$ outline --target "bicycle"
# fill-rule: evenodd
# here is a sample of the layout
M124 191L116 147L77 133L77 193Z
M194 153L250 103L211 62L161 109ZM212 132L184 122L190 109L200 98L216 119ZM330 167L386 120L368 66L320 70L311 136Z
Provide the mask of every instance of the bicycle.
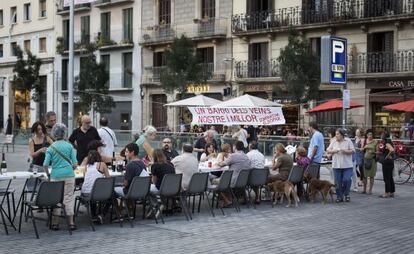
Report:
M401 185L407 183L411 178L414 173L414 166L413 155L411 155L408 160L402 157L400 157L394 160L394 180L395 184Z

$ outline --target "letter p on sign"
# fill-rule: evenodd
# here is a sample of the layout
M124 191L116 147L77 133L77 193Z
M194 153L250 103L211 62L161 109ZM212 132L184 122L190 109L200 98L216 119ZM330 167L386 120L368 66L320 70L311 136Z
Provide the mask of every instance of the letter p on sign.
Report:
M333 63L337 63L336 58L336 54L340 54L344 53L345 47L344 43L341 41L333 40L332 43L332 61Z

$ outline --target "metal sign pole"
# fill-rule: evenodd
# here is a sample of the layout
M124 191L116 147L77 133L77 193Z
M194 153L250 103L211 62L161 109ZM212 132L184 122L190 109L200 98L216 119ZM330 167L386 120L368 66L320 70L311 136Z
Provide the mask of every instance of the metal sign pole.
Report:
M74 78L74 1L76 0L70 0L70 11L69 32L69 63L68 92L68 133L71 134L74 128L73 124L74 106L73 100Z

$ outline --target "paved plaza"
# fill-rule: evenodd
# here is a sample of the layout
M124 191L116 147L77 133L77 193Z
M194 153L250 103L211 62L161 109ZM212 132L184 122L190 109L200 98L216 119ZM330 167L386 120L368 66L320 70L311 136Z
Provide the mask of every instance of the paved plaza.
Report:
M97 226L93 233L87 222L85 213L81 214L77 221L78 228L71 237L62 222L60 231L49 231L43 222L39 221L40 240L36 239L31 222L23 223L21 235L11 229L9 237L4 234L4 228L0 228L1 253L202 253L401 253L414 253L414 184L397 186L397 194L395 199L381 199L377 196L382 193L384 186L381 180L375 182L374 194L370 196L356 193L351 194L351 203L333 204L322 205L319 200L313 204L302 201L298 208L289 208L279 205L272 209L270 203L264 202L255 209L242 206L240 214L231 208L225 209L226 216L222 216L217 209L215 218L212 217L204 205L200 214L194 214L192 221L187 222L182 214L165 218L165 224L157 224L152 220L136 219L134 229L125 223L123 229L116 223ZM27 154L26 147L18 146L15 153L7 153L8 170L26 169ZM12 186L18 190L23 182L15 181Z

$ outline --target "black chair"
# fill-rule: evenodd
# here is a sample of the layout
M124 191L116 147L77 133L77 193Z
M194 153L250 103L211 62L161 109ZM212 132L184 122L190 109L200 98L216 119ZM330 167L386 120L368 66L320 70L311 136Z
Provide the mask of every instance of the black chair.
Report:
M305 169L304 173L305 172L307 172L312 177L310 178L315 178L319 179L320 175L320 164L312 163ZM309 186L309 182L307 181L303 182L306 184L305 193L305 197L309 202L309 192L308 190Z
M187 190L182 192L182 194L185 198L189 197L189 206L191 203L191 198L193 198L192 207L192 213L194 213L195 206L196 200L195 201L196 196L199 196L198 207L198 212L200 212L200 209L202 198L204 198L205 194L207 190L208 181L209 173L196 173L194 174L193 174L189 184L189 186ZM208 197L207 198L207 202L211 213L213 217L215 216L211 205L210 204ZM189 213L189 216L191 220L192 218L191 213Z
M35 220L36 219L33 212L34 210L45 209L48 215L49 226L51 226L51 222L53 211L53 209L60 208L63 210L63 214L66 220L66 216L65 205L63 204L64 190L64 182L42 182L39 187L38 193L34 201L24 201L21 205L28 207L28 215L32 220L36 236L39 240L39 236ZM21 209L19 225L19 233L20 233L23 214L23 209ZM72 234L71 227L70 229L69 221L67 221L70 235Z
M251 170L241 170L237 178L235 184L232 188L233 200L235 201L237 209L240 213L240 206L237 193L238 194L241 193L243 194L243 198L247 201L248 197L247 199L246 189L248 182Z
M115 176L114 179L114 183L115 187L123 187L124 185L124 179L125 179L124 175L119 175L121 176Z
M214 208L214 204L215 198L217 203L216 206L217 206L220 194L229 194L233 196L232 193L231 186L230 188L233 171L227 170L222 173L222 174L218 185L214 185L208 188L208 192L212 193L212 205ZM221 206L220 209L223 215L225 215L224 211ZM233 203L233 207L235 207L234 202Z
M188 214L186 202L183 196L180 194L181 190L182 174L166 174L163 178L160 188L158 193L157 193L162 202L166 202L168 205L168 201L178 199L180 202L181 207L183 212L186 217L187 221L189 220L189 216ZM157 211L160 215L163 224L164 222L162 212L160 208L161 203L158 203L157 208L156 206Z
M133 223L131 219L130 220L131 217L135 218L136 205L138 201L141 201L143 205L143 218L145 215L145 209L148 196L150 191L151 181L151 177L145 177L135 176L132 181L130 187L129 185L128 193L123 197L121 197L121 206L124 205L127 212L128 219L130 223L131 227L133 227ZM134 209L133 215L135 216L131 216L131 215L128 208L128 202L133 203L134 205ZM158 223L156 217L155 219L156 223ZM152 208L151 206L150 209Z
M16 214L15 196L15 190L10 188L8 189L4 188L0 188L0 197L5 196L7 204L7 215L9 218L13 218L14 214ZM10 204L10 196L12 201Z
M261 192L263 187L267 184L269 171L267 168L259 169L255 168L251 170L248 182L248 192L249 202L256 208L255 204L252 201L251 196L251 192L254 188L258 188L259 200L261 200Z
M296 165L295 167L294 165L288 177L288 181L289 181L294 185L297 187L297 192L298 196L302 196L302 193L298 193L303 191L303 180L304 168L300 166Z
M111 204L114 208L116 205L115 200L113 195L114 185L114 178L111 177L107 178L100 178L96 179L92 188L90 195L83 195L76 197L75 208L76 206L76 210L75 217L79 213L80 203L86 206L89 219L92 230L95 231L95 227L94 227L92 215L90 206L97 203L104 204ZM122 221L119 214L117 209L115 209L116 214L120 223L121 228L123 226Z

